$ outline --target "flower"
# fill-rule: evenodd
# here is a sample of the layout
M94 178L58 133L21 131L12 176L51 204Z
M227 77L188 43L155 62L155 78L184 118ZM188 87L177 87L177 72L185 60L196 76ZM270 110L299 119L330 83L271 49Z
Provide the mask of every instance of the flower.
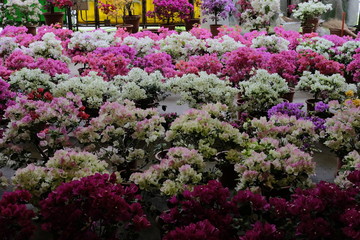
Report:
M219 103L215 104L209 104L202 106L202 110L192 109L189 110L174 121L170 127L170 130L166 132L165 140L172 143L175 146L180 146L198 150L203 155L204 159L208 160L215 156L217 152L231 149L237 146L242 146L242 145L248 137L247 134L242 134L228 123L219 120L223 112L227 110L226 106Z
M38 0L11 0L6 2L7 3L0 7L1 12L0 17L3 25L17 25L21 24L27 26L37 24L40 20L40 14L42 14L41 10L42 6Z
M90 72L88 76L74 77L60 83L53 87L53 92L55 97L64 97L68 92L72 92L78 96L83 100L86 107L93 108L99 108L104 102L109 101L116 101L119 97L118 88L111 82L104 81L102 77L98 76L96 72Z
M203 15L213 15L213 16L209 18L214 21L216 26L217 25L220 18L225 19L230 15L235 13L237 10L232 0L203 0L201 6L201 10ZM205 23L207 20L205 17L203 20Z
M130 180L137 184L140 188L149 191L160 191L161 194L172 196L182 192L186 189L191 190L194 186L202 184L206 182L205 171L205 163L202 156L197 151L181 147L170 148L167 153L166 158L162 159L160 163L153 165L147 170L142 173L134 173L130 176Z
M6 239L15 238L21 240L29 239L33 235L35 231L36 227L32 221L32 218L35 217L35 211L27 209L26 204L31 200L31 195L28 191L22 190L16 190L18 191L4 193L0 202L0 213L1 217L0 226L1 229L0 236L1 239Z
M126 76L115 76L113 81L115 85L119 87L120 95L119 94L120 99L127 99L135 102L139 107L144 107L141 103L145 103L145 108L152 105L152 107L156 105L167 96L166 91L165 93L166 87L163 82L164 78L162 74L158 71L154 71L153 73L149 73L139 68L134 67L130 71Z
M313 75L311 72L305 71L299 81L296 87L297 89L306 90L310 91L314 96L315 99L321 99L326 102L333 100L339 100L343 98L344 94L348 87L344 77L339 74L334 74L330 76L323 75L317 70Z
M303 2L298 4L296 9L294 10L293 11L293 15L296 19L297 18L303 22L307 19L314 18L318 17L324 13L332 9L332 4L324 4L320 1L316 0L310 0L307 2Z
M84 144L86 149L90 151L96 152L100 159L106 160L111 168L120 170L124 169L128 171L131 163L137 160L142 160L154 153L148 149L145 153L145 148L164 136L164 129L162 125L165 121L154 108L145 110L134 107L134 103L124 100L125 104L121 104L117 102L107 102L102 105L99 112L99 116L91 120L89 125L78 128L75 134L80 143Z
M13 183L17 189L23 189L29 191L34 198L40 199L44 198L62 183L80 179L80 178L92 175L96 173L106 173L107 164L103 161L98 160L96 156L90 153L83 151L78 151L70 149L65 150L57 150L45 165L45 167L36 166L32 164L28 165L26 168L18 169L12 179Z
M265 111L272 107L280 102L281 95L288 91L288 86L286 81L281 77L277 74L271 74L267 71L263 69L258 69L252 77L247 81L243 81L238 83L240 90L241 95L244 102L240 106L240 111L245 111L249 113L258 114L262 111Z
M44 200L40 202L41 212L43 219L43 223L42 228L47 231L55 233L60 237L66 239L75 237L81 239L87 238L87 236L94 236L94 238L104 238L111 235L115 239L119 237L129 239L128 236L150 226L150 224L145 215L139 201L141 197L138 194L138 189L134 184L127 187L118 184L115 174L110 175L106 174L96 174L81 179L62 184Z
M245 28L254 29L258 29L263 28L270 25L270 22L277 16L280 11L280 1L276 0L239 0L237 2L239 7L237 16L238 16L241 25Z
M166 24L171 24L174 20L174 19L178 17L182 19L186 19L190 18L190 14L193 9L193 5L192 5L186 0L153 0L154 7L154 11L149 11L145 14L149 17L154 18L156 17L160 20L165 21Z
M166 83L168 90L181 96L180 100L176 103L180 104L187 103L190 107L195 108L199 108L205 103L219 103L227 105L230 109L234 107L233 104L236 95L239 91L235 88L230 86L230 82L219 79L216 75L212 74L208 74L205 72L199 72L198 75L194 74L186 74L181 77L172 78Z

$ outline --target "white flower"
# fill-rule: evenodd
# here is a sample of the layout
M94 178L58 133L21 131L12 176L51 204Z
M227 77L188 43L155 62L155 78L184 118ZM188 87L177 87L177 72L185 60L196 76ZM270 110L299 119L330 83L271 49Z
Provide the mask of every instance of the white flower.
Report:
M13 73L10 77L10 83L12 87L13 88L21 90L23 92L28 93L35 90L39 88L50 89L54 87L55 87L55 85L52 81L51 76L42 72L42 70L38 69L32 69L24 68L20 70Z
M227 52L230 52L239 48L240 47L244 47L244 45L239 42L235 41L234 39L227 35L225 35L220 38L210 38L206 39L206 44L207 48L205 50L209 53L216 53L220 56Z
M298 19L302 21L303 21L308 18L311 18L318 17L323 14L332 9L332 4L324 4L320 1L316 0L309 0L309 1L301 3L299 3L297 9L296 8L293 12L293 16Z
M205 46L205 42L202 40L197 38L191 34L187 32L183 32L180 34L172 34L163 39L159 40L160 50L167 53L172 56L173 59L178 60L187 60L190 56L195 55L201 51L206 49Z
M102 77L98 76L96 72L90 72L89 75L80 77L74 77L60 83L55 87L53 89L54 96L66 96L67 92L71 92L79 96L86 102L88 107L93 108L99 108L105 100L112 101L116 101L119 97L119 90L112 82L108 82L104 81Z
M254 48L259 48L263 47L266 48L267 51L272 53L276 53L289 50L288 49L288 47L290 43L289 41L281 37L278 37L274 35L270 36L266 36L260 35L252 40L252 44L251 47Z
M231 87L228 81L219 79L216 75L212 74L208 74L205 72L199 72L199 75L193 74L186 74L181 77L172 78L167 82L168 90L174 93L180 94L181 98L178 102L178 104L188 103L190 107L199 107L207 103L214 103L219 102L227 105L231 107L233 104L235 96L238 92L238 89Z
M131 36L128 36L124 38L121 44L124 45L126 45L137 50L137 55L138 57L142 57L149 54L157 52L156 47L155 49L156 43L153 39L152 39L147 36L143 37L144 38L139 38Z
M115 43L115 39L114 34L116 33L108 33L102 30L94 30L96 31L86 32L75 32L70 39L68 46L69 49L74 51L89 52L93 51L97 48L104 48L109 47Z

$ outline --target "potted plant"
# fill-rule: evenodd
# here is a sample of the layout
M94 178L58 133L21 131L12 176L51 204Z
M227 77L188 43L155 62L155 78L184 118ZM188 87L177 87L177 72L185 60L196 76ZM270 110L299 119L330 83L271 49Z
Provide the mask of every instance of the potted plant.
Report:
M47 2L45 8L49 11L44 13L43 13L45 20L46 25L51 25L60 24L62 27L63 21L64 12L55 12L55 7L60 8L58 9L67 8L73 6L73 1L69 0L47 0Z
M106 12L106 13L103 11L106 15L111 17L115 19L116 23L118 23L118 19L124 18L124 17L126 13L126 5L128 4L129 0L112 0L107 4L105 4L101 3L100 7L104 9ZM125 22L124 21L122 25L116 25L117 28L125 28L127 32L132 33L133 24L125 24Z
M171 30L174 30L175 28L174 22L175 18L186 19L190 17L190 14L193 9L193 6L187 1L189 0L155 0L153 1L154 7L154 11L148 11L147 14L148 17L155 18L155 17L164 22L164 25Z
M135 15L133 9L134 4L137 3L141 4L141 1L137 0L125 0L125 2L123 20L125 24L129 24L133 25L132 32L133 33L137 33L139 29L140 20L141 16L139 15Z
M301 24L303 29L303 33L310 33L316 31L319 21L319 17L323 14L332 9L332 4L324 4L320 1L316 0L309 0L309 1L301 3L299 3L297 7L293 12L293 16L301 21Z
M105 27L106 26L110 26L111 24L109 17L108 19L108 14L111 12L113 12L117 10L117 8L112 4L104 3L100 1L99 2L99 10L103 12L106 16L107 14L107 19L104 20Z
M240 111L248 112L250 114L255 117L261 116L265 116L267 110L284 100L280 97L289 90L287 82L282 77L277 74L271 74L263 69L258 69L252 77L247 81L243 81L238 83L239 89L240 89L241 97L238 102Z
M215 24L211 25L210 26L213 36L216 36L219 32L217 29L222 25L218 25L218 22L221 18L225 20L228 16L236 12L237 10L232 0L204 0L202 3L201 8L203 16L204 15L213 15L210 20L213 20ZM204 17L203 22L205 22L208 20Z
M267 29L270 25L271 21L275 20L275 19L280 11L280 1L278 0L259 1L253 0L239 0L238 3L239 9L238 14L239 22L244 28L259 30L265 28Z
M10 25L17 26L19 25L27 27L29 33L36 35L36 24L38 24L40 17L42 5L40 4L38 0L28 0L24 1L16 0L10 0L5 4L0 7L1 14L0 12L0 16L3 25Z
M314 111L315 102L317 102L321 100L325 102L329 102L329 100L338 100L343 98L344 94L348 87L345 78L339 74L334 74L330 76L323 75L318 70L314 74L310 72L305 71L297 84L296 89L308 91L314 95L314 99L309 99L305 102L307 102L307 107L308 111Z

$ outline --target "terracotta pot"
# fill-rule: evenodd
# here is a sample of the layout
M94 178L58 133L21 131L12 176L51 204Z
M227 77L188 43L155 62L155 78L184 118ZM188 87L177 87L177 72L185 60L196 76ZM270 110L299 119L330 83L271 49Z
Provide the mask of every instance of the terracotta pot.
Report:
M133 25L132 32L133 33L137 33L139 30L140 21L141 17L140 15L130 15L132 16L127 15L123 17L123 20L125 24L129 24Z
M64 12L56 12L52 13L50 12L46 12L44 13L43 13L45 20L46 25L58 24L62 26L61 27L63 26L63 22Z
M213 24L211 25L210 26L210 30L212 34L213 37L217 36L219 33L218 27L219 28L223 25L217 25Z
M124 24L122 25L116 25L117 30L118 29L122 28L127 32L132 33L133 25L129 24Z
M175 25L173 24L162 24L159 26L166 28L168 28L168 30L175 30Z
M185 21L185 25L186 31L190 31L194 26L196 24L200 24L200 19L198 18L194 18L192 19L186 19Z
M284 94L281 96L282 98L287 100L291 103L292 103L294 98L295 90L294 88L289 88L289 92Z
M315 103L319 101L315 99L308 99L305 101L307 105L307 112L315 111Z
M227 151L223 151L216 154L215 160L219 163L218 164L217 166L222 173L222 175L219 179L223 186L228 188L230 189L234 189L236 186L236 179L239 178L238 174L234 169L234 164L227 162L226 158L225 160L226 152Z
M34 35L35 36L37 32L36 27L37 26L26 26L27 29L27 33L30 34Z

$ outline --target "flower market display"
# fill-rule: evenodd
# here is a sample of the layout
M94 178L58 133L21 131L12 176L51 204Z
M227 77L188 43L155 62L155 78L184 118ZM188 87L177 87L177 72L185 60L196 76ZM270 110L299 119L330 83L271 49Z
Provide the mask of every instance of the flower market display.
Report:
M19 3L14 0L4 4L13 15L13 19L0 17L3 22L18 26L4 26L0 33L0 239L41 240L125 239L130 240L204 240L245 240L360 239L360 37L341 36L285 30L282 26L274 26L280 13L280 1L274 0L201 0L201 10L206 20L215 23L232 15L241 26L221 26L217 34L197 25L188 31L172 30L162 27L156 32L144 30L131 33L120 28L115 31L100 29L88 31L74 31L56 26L37 26L37 35L30 34L25 26L38 20L37 3L29 0ZM194 7L187 1L173 1L153 0L154 8L147 15L169 24L178 19L189 19ZM305 32L305 22L330 10L331 6L311 0L293 7L294 16L303 22ZM105 14L133 14L132 5L137 1L121 1L121 8L102 1L99 7ZM337 169L324 169L333 177L325 182L318 175L322 162L337 159ZM54 13L54 7L69 7L74 3L67 0L48 1L49 13ZM12 24L17 18L24 17L25 12L29 15L21 24Z

